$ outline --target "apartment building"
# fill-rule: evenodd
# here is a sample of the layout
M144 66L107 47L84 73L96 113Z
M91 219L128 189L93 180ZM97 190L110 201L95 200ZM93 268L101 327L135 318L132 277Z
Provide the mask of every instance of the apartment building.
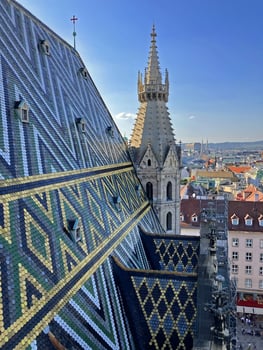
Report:
M181 204L181 232L185 233L194 231L198 232L202 218L202 211L206 208L213 205L217 213L215 219L217 231L217 235L220 240L220 234L225 231L228 237L228 243L227 252L230 269L230 275L236 294L237 311L251 313L263 314L263 201L226 201L226 207L224 212L222 198L218 197L214 197L214 199L199 199L201 198L182 199ZM227 215L227 228L223 231L222 224L223 215ZM218 263L223 265L224 259Z
M237 294L237 311L243 312L263 314L263 203L258 201L254 202L242 201L230 201L228 207L228 250L231 270L230 275L232 280L236 286Z

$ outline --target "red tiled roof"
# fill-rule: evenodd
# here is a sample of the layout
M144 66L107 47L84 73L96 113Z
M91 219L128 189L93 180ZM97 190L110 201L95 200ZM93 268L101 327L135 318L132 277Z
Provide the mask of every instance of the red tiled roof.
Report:
M263 215L263 201L228 201L228 229L236 231L246 231L263 232L263 227L259 225L259 219L262 219ZM196 199L190 198L192 199L181 199L181 213L184 217L184 223L194 226L192 227L200 226L200 220L193 223L191 219L193 214L195 214L199 217L203 209L208 209L210 200L204 200ZM250 216L253 222L252 226L245 225L245 220L246 214ZM218 211L223 210L224 206L224 201L216 200ZM231 216L232 218L235 214L239 219L239 225L232 225Z
M239 174L244 173L250 170L251 168L251 166L227 166L228 169L234 173Z

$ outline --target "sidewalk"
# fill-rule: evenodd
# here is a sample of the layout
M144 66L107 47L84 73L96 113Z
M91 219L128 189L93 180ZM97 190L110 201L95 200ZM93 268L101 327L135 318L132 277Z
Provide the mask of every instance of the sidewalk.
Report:
M247 323L244 318L244 322L241 321L241 319L237 318L236 331L237 344L236 347L237 350L255 350L253 349L262 350L263 348L263 328L259 327L263 327L261 319L254 318L254 323Z

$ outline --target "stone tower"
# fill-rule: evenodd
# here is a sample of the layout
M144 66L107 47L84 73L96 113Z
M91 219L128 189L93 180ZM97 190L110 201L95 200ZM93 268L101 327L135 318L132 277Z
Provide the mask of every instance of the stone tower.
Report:
M166 103L168 102L169 90L168 70L165 71L165 78L163 83L159 65L158 50L157 52L155 26L153 26L151 34L151 44L148 62L148 67L145 69L144 78L139 71L138 78L138 97L140 104L130 142L130 152L138 175L150 201L163 227L167 233L180 233L180 173L181 147L176 144L170 117Z

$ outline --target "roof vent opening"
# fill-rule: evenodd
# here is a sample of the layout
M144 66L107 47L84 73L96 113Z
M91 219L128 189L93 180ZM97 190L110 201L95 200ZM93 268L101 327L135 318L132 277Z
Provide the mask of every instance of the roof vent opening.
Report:
M68 232L71 239L74 243L76 243L82 239L81 236L79 221L79 219L77 218L73 219L68 219L67 222L68 222L67 231Z
M88 71L85 67L81 67L79 71L81 75L84 79L88 79L88 74L89 76Z
M20 119L22 123L29 123L29 107L27 103L23 100L20 100L15 102L14 106L16 113Z
M82 118L76 118L76 123L80 132L85 133L86 131L86 121Z
M114 138L114 131L112 126L108 126L106 129L106 131L110 137Z
M39 48L42 53L48 56L50 56L50 45L48 41L46 40L40 40L39 44Z

